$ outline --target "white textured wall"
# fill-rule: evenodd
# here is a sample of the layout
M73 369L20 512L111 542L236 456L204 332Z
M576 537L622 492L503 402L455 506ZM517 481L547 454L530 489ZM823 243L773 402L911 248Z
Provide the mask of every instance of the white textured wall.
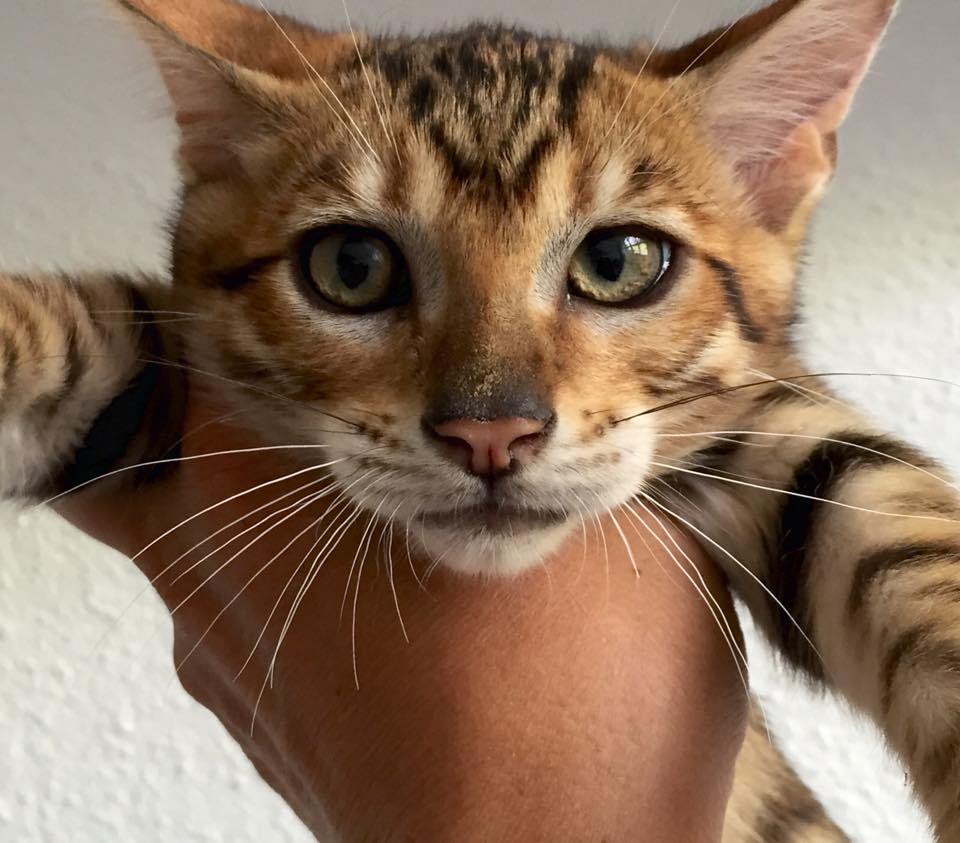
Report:
M308 837L282 803L261 783L211 715L193 704L172 679L168 622L148 592L119 628L113 620L144 584L127 561L102 550L44 513L22 516L0 509L0 841L90 843L164 841L307 841ZM841 174L821 216L805 282L808 322L804 336L813 367L829 371L903 372L951 379L960 356L960 103L955 92L960 81L960 5L953 0L907 0L843 138ZM159 87L142 50L104 15L99 0L0 0L0 266L162 266L164 246L160 225L173 197L172 135ZM838 819L863 843L927 841L919 815L904 794L902 776L886 758L874 735L831 702L811 700L755 649L754 678L767 701L771 723ZM439 0L350 0L355 19L371 24L422 26L474 14L518 16L525 24L579 32L656 32L674 0L616 0L587 4L572 0L472 0L456 10ZM871 408L887 426L914 439L960 471L960 389L906 381L848 378L835 381L840 390ZM669 33L676 40L747 7L736 0L680 0ZM293 0L285 6L326 25L339 25L344 17L339 0Z

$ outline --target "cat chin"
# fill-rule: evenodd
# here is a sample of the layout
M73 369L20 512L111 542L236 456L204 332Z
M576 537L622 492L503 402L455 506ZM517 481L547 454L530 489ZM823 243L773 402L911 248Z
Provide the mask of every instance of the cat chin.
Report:
M418 540L427 555L448 569L464 575L487 577L513 577L541 564L558 550L573 529L573 525L567 522L507 535L485 531L467 532L437 528L428 528L418 532Z

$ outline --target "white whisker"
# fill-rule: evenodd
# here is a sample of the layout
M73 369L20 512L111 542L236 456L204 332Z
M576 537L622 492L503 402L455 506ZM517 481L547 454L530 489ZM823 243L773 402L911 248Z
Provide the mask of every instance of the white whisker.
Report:
M782 602L765 583L744 564L724 547L691 522L642 492L640 494L656 506L700 537L722 553L747 574L774 602L791 622L822 663L822 657L818 649L799 622L788 610Z
M313 493L304 501L278 521L261 532L252 540L222 563L198 585L170 611L170 616L175 616L179 610L215 578L219 574L247 551L258 543L277 528L323 497L323 493Z
M284 506L270 513L250 526L244 529L188 566L171 580L170 585L174 585L216 555L247 534L261 527L269 521L297 508L306 498L302 497L293 503ZM323 488L311 493L306 497L315 498L321 498L338 485L334 482ZM180 556L164 569L158 577L164 574L191 552L191 550ZM243 520L254 513L250 513L236 520ZM305 485L300 489L305 489L317 482ZM273 526L277 526L285 521L279 521ZM327 481L327 478L321 478L319 482ZM242 554L246 548L238 552Z
M660 31L630 86L619 109L615 115L607 131L601 140L605 142L613 132L646 68L659 47L680 4L681 0L675 0L673 5Z
M608 514L623 543L636 577L639 579L640 575L639 569L631 547L616 517L616 513L611 509Z
M180 555L150 579L124 607L99 639L92 652L96 652L102 645L108 636L118 627L129 612L150 588L156 586L159 580L163 577L188 555L218 534L262 510L276 504L282 500L301 493L311 486L327 481L325 477L303 485L279 497L236 519L226 526L221 528ZM264 522L259 521L257 525L232 538L230 542L220 545L213 553L219 552L239 537ZM294 503L271 514L276 515L298 505Z
M244 584L232 599L222 607L189 651L176 666L177 673L183 668L187 661L199 647L220 619L261 575L265 572L288 550L302 537L321 523L326 514L320 516L299 532L279 551L258 569Z
M407 521L405 531L405 544L406 552L409 568L421 591L426 591L425 586L418 573L414 562L410 544L410 526L415 520L423 505L417 507Z
M267 676L272 687L275 667L282 644L291 626L297 611L310 587L322 569L325 562L338 546L340 540L355 521L364 513L361 505L355 504L355 512L330 538L325 546L317 555L289 610L268 667ZM350 489L375 472L371 469L345 488L341 493L345 498ZM381 478L375 477L355 498L362 498Z
M648 118L661 103L685 77L688 72L717 44L736 26L735 21L720 32L679 74L675 76L636 125L625 137L618 148L618 151L622 150L643 128Z
M901 518L911 520L929 521L954 524L960 523L958 520L939 516L892 512L872 509L839 501L801 493L716 475L706 472L693 470L652 461L651 465L671 471L682 473L755 489L828 504L849 510L867 514Z
M389 527L389 534L387 538L386 568L388 580L392 595L395 608L400 625L402 633L406 643L410 643L400 607L394 576L393 550L394 538L394 520L403 503L399 503L387 520Z
M818 406L823 406L827 403L832 403L842 405L840 400L822 391L814 389L803 384L787 382L783 385L792 392L804 398ZM775 378L769 373L755 369L747 369L745 372L753 377L759 377L769 379Z
M275 479L261 483L242 491L229 496L211 505L181 521L158 536L131 557L131 561L135 561L157 544L187 524L225 505L245 496L270 486L290 480L310 472L321 470L345 461L350 458L342 458L331 462L307 467Z
M357 613L363 568L368 557L372 541L373 532L371 530L370 537L366 544L357 573L357 579L352 609L351 628L352 661L355 689L360 690L358 667L357 642L356 632L357 628ZM388 497L386 494L371 519L371 524L375 523L378 513ZM387 527L384 523L382 531Z
M636 501L659 526L697 574L701 584L699 585L681 563L674 552L658 534L649 527L641 516L628 504L624 504L625 509L633 515L670 557L703 601L714 620L729 649L745 692L749 697L749 687L744 670L748 663L737 641L736 635L719 602L712 594L698 568L686 552L682 549L662 522L640 500Z
M386 501L388 495L385 495L376 509L371 515L357 546L353 560L349 569L340 610L340 621L342 622L348 596L349 588L353 573L357 565L361 553L366 553L365 546L368 547L372 539L372 532L376 524L376 518L380 510Z
M73 494L90 485L124 473L146 468L177 463L185 463L205 459L228 456L277 451L323 449L332 447L328 445L312 444L286 445L256 447L226 450L201 454L142 462L110 471L75 486L41 502L41 506L48 506L65 497Z
M254 732L257 715L265 692L268 686L272 688L274 683L276 665L280 650L292 623L301 602L325 561L326 556L322 562L315 561L300 588L298 594L289 610L259 691L253 708L250 731L251 737ZM338 539L329 550L328 555L334 551L339 541L349 528L363 512L360 508L356 507L354 513L338 529L330 539Z
M264 4L262 0L257 0L258 4L293 49L304 66L313 77L322 84L341 110L358 136L366 146L373 158L379 161L379 156L352 116L350 112L325 78L306 57L300 48L287 33L277 19ZM314 81L313 86L323 101L331 110L341 123L349 132L350 128L343 119L339 112L334 108Z
M395 152L398 165L402 163L400 152L396 139L392 132L388 127L385 115L386 107L385 100L382 109L362 55L357 37L353 27L346 0L342 0L342 6L348 27L355 49L361 69L368 86L385 136L391 142Z
M319 522L329 515L333 514L333 519L319 535L311 546L306 551L301 561L294 569L274 603L263 625L259 634L245 660L234 677L234 683L238 680L253 659L260 644L265 636L270 624L290 586L311 555L329 531L336 523L336 517L344 510L351 505L349 501L343 500L338 511L330 512L336 504L332 504L320 517ZM307 570L307 577L309 577L311 568Z
M155 355L137 358L139 362L146 364L157 365L190 373L201 377L236 386L247 391L312 412L355 429L350 431L315 430L315 432L339 435L359 435L362 426L354 422L322 409L309 402L299 401L288 396L233 378L217 373L191 366L182 362L169 360Z
M744 436L755 436L773 438L787 438L836 444L848 447L888 459L892 462L898 463L924 474L956 491L960 492L960 485L951 482L946 478L913 463L885 452L857 443L851 442L841 439L805 434L768 431L736 430L727 430L696 433L672 434L658 434L665 438L695 438L701 436L721 437Z
M264 510L275 505L288 498L301 493L312 487L329 481L328 477L320 477L300 486L296 489L285 493L260 506L240 516L207 536L182 553L166 566L152 579L148 585L153 585L187 557L217 536ZM221 544L196 564L201 564L211 556L222 551L231 544L265 522L261 520L237 533ZM276 516L297 506L297 502L286 505L272 512L269 517ZM322 490L327 493L337 486L335 480Z

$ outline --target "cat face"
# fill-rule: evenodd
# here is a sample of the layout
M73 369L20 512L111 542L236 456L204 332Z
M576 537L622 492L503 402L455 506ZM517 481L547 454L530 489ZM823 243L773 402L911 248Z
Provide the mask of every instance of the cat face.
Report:
M832 165L832 123L814 120L858 79L869 53L865 46L805 118L798 105L754 117L762 148L724 148L723 132L744 132L732 118L744 55L764 72L763 58L749 55L759 27L782 37L783 22L757 16L689 51L616 50L533 37L513 30L479 27L426 39L354 39L319 32L227 3L204 4L231 24L192 38L178 3L163 23L204 51L186 49L166 32L147 29L178 109L186 186L174 244L174 276L195 309L210 316L208 331L188 338L192 364L237 384L226 395L271 442L324 444L345 500L396 523L446 564L471 572L510 574L542 560L574 529L629 501L664 458L679 459L702 442L670 435L729 428L750 404L730 395L669 407L688 397L756 379L756 370L777 371L788 353L794 259L810 208Z

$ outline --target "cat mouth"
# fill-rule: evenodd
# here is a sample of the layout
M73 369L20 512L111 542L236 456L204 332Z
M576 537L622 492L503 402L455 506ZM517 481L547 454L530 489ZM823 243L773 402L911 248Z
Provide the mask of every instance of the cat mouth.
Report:
M547 510L490 502L441 511L424 513L418 517L427 526L442 527L473 532L482 530L494 534L507 535L554 527L566 521L569 516L567 512L560 510Z

